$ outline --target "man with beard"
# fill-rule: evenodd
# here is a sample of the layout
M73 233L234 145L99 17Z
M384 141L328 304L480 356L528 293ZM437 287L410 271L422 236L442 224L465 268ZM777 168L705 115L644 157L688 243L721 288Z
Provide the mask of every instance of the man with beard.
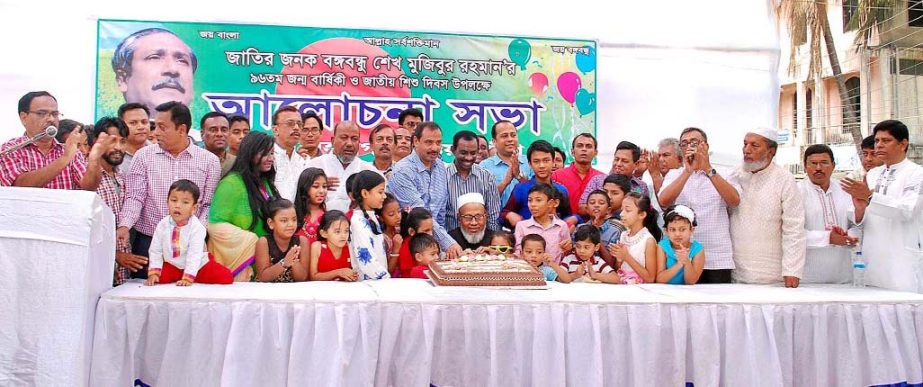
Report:
M117 220L124 202L124 182L118 170L124 159L124 149L129 132L124 122L113 117L104 117L95 123L93 139L97 138L105 132L110 138L116 138L112 148L102 156L100 181L96 191L99 196L110 208ZM113 286L118 286L130 278L130 273L141 269L147 262L143 257L127 254L117 254L116 259ZM116 240L116 251L122 253L131 253L130 245L121 240Z
M394 130L387 124L380 124L373 129L369 135L369 141L374 155L373 164L377 170L387 178L391 177L392 165L392 150L395 145Z
M493 177L490 172L475 163L478 151L477 138L472 131L463 130L458 132L453 138L453 143L451 150L455 157L454 162L447 166L449 192L446 213L446 230L452 230L459 227L459 221L456 215L460 204L461 197L469 193L478 193L485 205L487 218L485 223L490 230L499 230L499 219L500 207L499 194Z
M448 259L453 259L459 256L462 251L459 245L448 233L445 227L445 218L447 209L448 193L448 175L445 163L441 160L442 144L442 129L434 122L424 122L416 126L414 134L414 152L394 166L392 178L387 181L387 188L397 199L402 209L422 207L427 209L431 212L434 222L433 233L443 251Z
M806 242L807 249L803 277L804 283L848 283L851 279L852 270L850 248L858 243L858 224L862 222L867 203L863 200L855 200L840 187L840 182L831 178L835 167L833 152L827 145L816 144L808 147L805 151L803 160L806 173L809 179L797 183L803 199L805 214Z
M160 104L171 101L179 101L188 107L193 101L193 76L197 66L197 58L190 48L173 32L160 28L148 28L131 34L119 43L112 57L112 67L115 74L115 80L127 103L137 102L145 106L150 113Z
M776 130L762 128L745 134L743 150L744 164L733 172L741 188L739 205L730 209L730 229L736 268L731 275L735 282L762 284L784 282L785 287L798 288L805 263L805 216L802 198L792 174L772 162L778 147Z
M412 147L413 134L417 125L423 121L423 114L419 109L409 108L401 112L398 119L399 126L395 131L395 139L396 143L395 150L392 156L393 163L396 163L411 153Z
M907 159L909 143L909 128L898 120L886 120L877 124L873 129L875 141L875 155L884 163L868 172L866 182L843 178L842 188L856 200L863 200L868 203L863 226L862 252L868 263L868 285L904 291L921 291L923 287L917 273L923 254L923 220L920 215L923 210L923 167Z
M329 192L326 199L327 210L348 211L351 201L348 195L348 190L345 184L340 184L341 179L345 179L352 175L364 170L378 172L372 164L357 158L359 147L360 132L356 123L352 121L341 121L334 126L333 133L333 152L313 159L307 163L307 167L315 167L324 170L327 178Z
M295 151L295 146L299 143L303 126L301 115L295 106L286 106L277 110L273 115L273 124L272 129L275 141L274 150L274 164L276 171L275 184L280 196L291 201L295 199L297 187L297 182L301 173L307 166L308 160Z
M120 169L123 173L127 173L130 169L135 153L140 149L152 143L149 139L151 133L155 131L151 128L155 123L149 120L150 111L145 105L138 103L125 103L118 108L118 118L125 123L129 131L123 151L124 153L123 162Z
M233 165L236 157L228 154L227 148L229 135L229 122L225 113L212 111L206 114L200 119L200 127L205 149L214 154L218 157L221 164L221 176L224 177Z
M476 192L471 192L458 197L456 211L460 226L450 230L449 235L458 243L463 250L475 250L479 247L484 247L489 246L493 237L493 231L487 228L487 208L481 194Z
M301 145L298 151L302 156L309 160L321 156L319 145L324 129L323 123L318 115L312 111L302 114L303 128L303 132L301 138Z

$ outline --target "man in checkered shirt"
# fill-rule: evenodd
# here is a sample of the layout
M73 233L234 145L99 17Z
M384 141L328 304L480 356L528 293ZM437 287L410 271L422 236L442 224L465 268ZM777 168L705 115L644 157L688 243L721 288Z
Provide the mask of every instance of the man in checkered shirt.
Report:
M127 243L129 239L129 228L136 231L132 246L132 254L147 257L152 236L159 221L168 215L167 200L169 189L173 182L182 179L190 180L200 187L202 195L196 215L203 224L207 224L212 197L220 177L221 168L218 157L206 150L195 145L188 134L192 124L191 113L187 106L179 102L171 101L158 106L155 120L160 137L157 144L144 147L137 152L130 168L125 176L125 200L118 218L117 238L120 243ZM147 278L146 267L132 273L132 278Z
M112 146L115 139L103 133L97 140L86 159L79 151L79 145L85 141L86 135L81 129L72 133L63 145L53 137L45 137L5 155L0 156L0 186L32 187L71 190L76 189L95 190L99 182L100 174L99 160ZM33 91L25 94L19 101L18 110L20 119L25 129L25 134L6 142L0 150L2 152L21 144L42 133L50 126L58 126L61 115L58 109L57 99L46 91Z

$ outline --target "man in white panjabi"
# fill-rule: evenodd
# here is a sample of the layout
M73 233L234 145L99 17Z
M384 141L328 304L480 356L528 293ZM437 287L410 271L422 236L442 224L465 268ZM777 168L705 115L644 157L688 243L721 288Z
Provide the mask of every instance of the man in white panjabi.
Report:
M803 202L792 174L772 162L778 146L776 130L762 128L745 134L743 150L744 164L733 172L741 188L739 206L730 208L730 228L736 268L732 274L734 281L742 283L765 284L784 282L786 287L798 287L805 262L805 235Z
M803 162L808 179L799 182L798 187L802 196L805 212L806 246L806 260L802 279L803 283L849 283L852 278L852 264L851 254L859 239L860 227L866 208L866 201L856 200L841 188L839 180L832 179L835 163L832 149L826 145L816 144L808 147L804 153Z
M865 182L846 179L842 182L843 189L855 198L869 202L864 221L862 247L863 255L867 262L867 284L874 286L905 291L923 291L923 284L920 277L923 273L923 254L920 218L923 214L923 197L921 193L923 182L923 167L907 159L906 155L909 144L909 131L905 124L895 120L888 120L878 123L873 130L875 141L875 153L885 164L868 171Z
M297 183L301 173L307 166L308 159L294 150L300 139L303 126L301 115L294 106L285 106L274 112L272 129L275 142L274 147L274 166L276 170L276 174L274 183L281 197L293 201L297 190Z
M360 143L360 131L356 123L352 121L342 121L334 126L333 133L333 152L313 159L307 163L307 167L315 167L324 170L327 177L329 191L326 200L327 210L337 210L345 212L349 210L350 200L345 184L346 180L349 176L364 170L372 171L384 175L372 164L358 158Z

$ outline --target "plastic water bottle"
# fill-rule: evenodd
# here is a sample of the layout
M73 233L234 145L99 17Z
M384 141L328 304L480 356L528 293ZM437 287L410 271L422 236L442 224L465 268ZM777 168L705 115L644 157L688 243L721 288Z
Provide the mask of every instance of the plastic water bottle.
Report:
M866 282L865 275L866 263L862 255L861 249L855 249L853 257L853 287L866 287Z

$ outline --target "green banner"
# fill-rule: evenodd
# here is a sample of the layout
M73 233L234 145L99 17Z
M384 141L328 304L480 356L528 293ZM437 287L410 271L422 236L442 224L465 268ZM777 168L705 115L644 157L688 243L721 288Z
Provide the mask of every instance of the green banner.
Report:
M445 34L434 33L235 24L102 20L98 21L97 103L96 117L115 114L119 106L127 101L144 103L151 108L166 101L176 100L189 104L195 121L210 110L248 117L254 130L270 131L272 113L281 106L293 105L303 112L316 111L328 128L342 120L356 121L362 131L362 153L368 153L368 130L384 122L396 127L399 112L409 107L421 109L425 120L434 120L444 129L443 141L449 144L456 131L467 129L490 137L490 127L499 120L509 120L517 126L522 145L542 138L567 151L575 134L596 131L596 41L584 40ZM327 131L322 138L321 149L328 152L331 133Z

